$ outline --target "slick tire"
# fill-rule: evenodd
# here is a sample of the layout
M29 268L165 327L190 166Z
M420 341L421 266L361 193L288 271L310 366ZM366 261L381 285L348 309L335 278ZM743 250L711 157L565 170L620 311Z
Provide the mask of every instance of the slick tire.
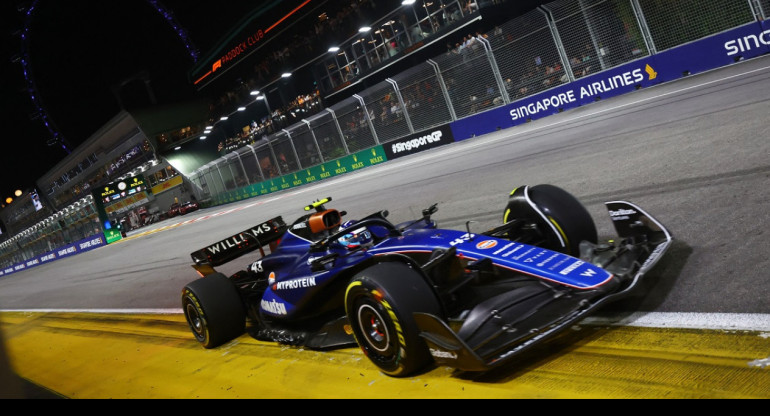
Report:
M594 221L587 210L573 195L558 187L551 185L536 185L528 188L529 197L539 210L546 218L536 214L523 202L517 190L506 208L504 216L504 223L512 218L529 218L541 229L547 240L545 247L574 256L579 256L579 246L581 241L597 242L597 232Z
M440 316L440 307L436 295L419 272L404 263L393 262L377 264L356 274L348 285L345 296L346 313L351 325L355 338L367 357L385 374L395 377L404 377L424 368L433 362L428 347L420 336L412 314L418 312L429 313Z
M217 347L240 336L245 333L246 313L243 303L233 283L224 275L216 273L190 283L183 289L182 298L182 308L189 326L196 339L203 347L208 349Z

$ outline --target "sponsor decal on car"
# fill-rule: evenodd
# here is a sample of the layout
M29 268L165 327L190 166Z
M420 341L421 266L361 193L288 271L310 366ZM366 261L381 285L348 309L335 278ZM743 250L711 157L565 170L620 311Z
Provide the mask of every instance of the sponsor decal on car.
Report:
M516 244L514 243L509 243L494 252L495 255L498 255L506 250L512 246Z
M535 261L547 253L545 250L542 250L536 254L535 255L524 260L525 263L531 263Z
M261 305L261 309L269 313L276 315L287 315L286 305L284 303L278 302L274 300L268 301L263 299L260 304Z
M476 248L480 250L484 250L493 248L497 246L497 242L493 240L488 240L480 242L476 245Z
M582 261L576 261L561 271L559 273L566 276L568 274L584 264L584 262Z
M316 281L314 277L306 277L302 278L278 282L272 285L273 290L278 290L295 289L312 287L316 286Z
M207 248L208 251L212 254L217 254L228 250L229 249L236 248L247 241L249 236L256 238L260 235L271 231L271 227L268 223L264 223L246 232L239 234L217 243L214 245Z
M438 358L450 359L455 360L459 357L456 353L431 348L430 349L430 353L433 357Z
M609 214L613 221L629 220L630 216L639 213L632 209L619 209L614 211L612 210L609 211Z

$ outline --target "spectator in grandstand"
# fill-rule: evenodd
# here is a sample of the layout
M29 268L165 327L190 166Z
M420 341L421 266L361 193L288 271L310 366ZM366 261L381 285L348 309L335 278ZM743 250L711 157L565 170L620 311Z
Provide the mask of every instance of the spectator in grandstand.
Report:
M419 22L413 26L411 30L412 41L415 42L413 43L419 42L426 38L428 36L429 36L423 29L420 22L419 24Z
M466 14L470 14L475 12L478 11L478 5L476 1L474 0L468 0L464 6L464 10Z

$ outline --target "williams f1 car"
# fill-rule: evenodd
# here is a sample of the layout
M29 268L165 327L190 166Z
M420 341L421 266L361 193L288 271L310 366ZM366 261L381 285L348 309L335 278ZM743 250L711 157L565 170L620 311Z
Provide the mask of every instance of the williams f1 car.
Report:
M369 359L385 374L398 377L410 375L434 363L467 371L485 371L506 363L610 302L628 295L640 286L643 276L658 262L670 246L673 237L662 224L638 206L623 200L605 203L618 237L599 243L594 222L585 207L568 192L551 185L517 187L510 195L501 226L476 234L467 223L466 230L439 229L431 217L437 210L436 204L422 211L423 217L403 224L392 224L383 210L356 221L342 221L347 212L327 208L330 197L306 206L307 213L288 225L278 216L190 254L201 277L184 287L181 298L184 314L195 338L206 348L215 348L248 332L255 339L321 350L358 345ZM261 254L240 271L228 277L213 268L257 250Z

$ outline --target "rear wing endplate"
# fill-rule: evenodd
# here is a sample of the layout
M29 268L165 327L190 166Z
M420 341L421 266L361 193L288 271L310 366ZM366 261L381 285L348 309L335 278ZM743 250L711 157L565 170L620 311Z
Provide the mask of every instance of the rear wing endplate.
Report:
M278 242L288 228L283 219L279 216L238 233L230 237L191 253L194 268L205 275L213 272L213 267L227 263L235 259L258 249L264 254L264 247L272 245Z

